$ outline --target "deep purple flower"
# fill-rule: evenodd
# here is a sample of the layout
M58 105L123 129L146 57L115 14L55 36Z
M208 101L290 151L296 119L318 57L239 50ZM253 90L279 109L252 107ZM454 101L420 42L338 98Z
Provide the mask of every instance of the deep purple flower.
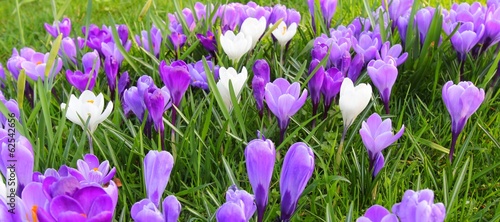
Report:
M337 5L337 0L320 0L320 5L321 13L323 16L324 22L325 20L327 30L329 30L331 26L331 21L335 13Z
M116 25L118 35L122 45L132 44L128 41L129 32L128 27L126 25L122 24L118 25Z
M400 44L396 44L391 47L389 40L382 45L380 52L381 53L377 52L376 57L377 58L375 59L387 61L386 60L388 57L393 58L396 62L396 66L398 66L405 62L408 56L408 55L407 51L402 54L401 55L402 50L402 46Z
M362 122L362 126L359 132L361 136L363 143L367 150L369 156L370 162L370 169L373 170L373 176L375 177L378 172L383 166L383 155L381 160L380 160L378 155L381 155L382 150L383 150L389 146L402 136L404 129L404 124L398 132L394 135L392 131L392 122L389 118L382 121L382 119L377 113L373 113L367 120ZM382 160L382 166L377 163ZM375 167L376 165L378 170L375 174Z
M131 209L131 216L134 221L139 221L162 222L174 222L178 221L178 218L180 214L181 208L180 203L175 196L171 195L165 198L163 202L163 213L159 211L156 205L149 199L144 199L134 204Z
M317 112L318 106L320 102L321 94L321 90L325 76L325 70L323 66L319 66L320 61L316 59L313 59L309 67L309 75L313 75L310 79L308 83L308 86L312 103L313 109L312 115L315 116ZM318 69L313 74L313 72L317 67ZM313 127L315 124L315 120L313 120Z
M367 209L367 210L363 216L359 217L356 221L357 222L397 222L399 221L396 215L389 212L385 207L378 205L374 205Z
M217 43L216 39L214 35L211 31L207 31L206 35L200 34L198 34L196 35L202 45L207 51L211 52L215 52L217 49L216 47Z
M467 81L462 81L456 85L451 81L449 81L443 86L442 93L443 100L451 116L452 123L451 126L452 138L452 142L449 155L450 163L452 160L455 146L457 138L463 129L468 119L479 107L483 101L485 95L484 90L477 87L471 82Z
M82 58L83 72L78 70L74 71L70 70L66 70L66 77L69 83L82 92L87 89L92 90L95 85L97 76L100 68L100 60L97 51L93 51L85 54Z
M253 94L256 101L258 112L259 110L259 115L262 116L263 114L264 104L263 102L265 94L265 88L266 84L270 82L270 69L269 65L265 59L258 59L260 60L256 60L254 64L252 69L254 73L254 76L252 80L252 84Z
M245 215L246 221L249 221L252 217L256 210L256 205L254 202L255 199L253 195L244 190L240 190L235 186L237 185L234 185L230 186L226 193L226 201L229 202L240 203L243 209Z
M226 202L220 207L219 208L216 213L216 218L217 222L245 222L248 220L246 220L244 211L243 207L241 203L230 202Z
M136 35L135 37L136 41L140 47L144 48L145 50L153 53L157 58L159 57L160 49L162 42L162 36L161 31L160 31L153 25L149 33L145 30L141 31L141 36Z
M298 201L310 178L314 170L314 154L311 148L304 143L299 142L292 145L286 153L280 177L281 210L281 221L290 221L297 205Z
M113 41L112 34L108 27L107 28L104 24L101 29L97 26L95 24L91 24L88 29L88 32L87 45L89 48L97 50L103 56L102 52L103 53L101 49L102 43L108 43ZM82 32L85 37L86 35L87 27L83 26L82 28Z
M255 197L255 203L257 208L258 220L259 222L263 221L264 215L268 201L269 188L276 158L276 153L274 144L270 139L265 139L263 135L257 135L260 137L249 142L245 149L245 156L247 172Z
M418 221L429 221L440 222L444 221L446 214L446 209L442 203L434 203L434 195L433 191L428 189L424 189L416 192L412 190L407 190L404 195L401 202L396 204L392 208L392 212L399 217L401 221L417 222Z
M106 160L100 163L98 158L92 154L86 154L82 161L80 158L77 162L77 168L84 178L84 180L79 182L86 184L94 184L103 185L108 183L112 179L116 172L116 168L114 167L110 170L109 162L110 161Z
M279 123L280 133L280 143L283 141L286 129L288 125L291 116L293 116L304 104L307 98L307 91L305 88L301 95L300 92L300 84L296 82L290 84L287 80L282 78L277 78L274 82L270 82L266 84L265 91L265 98L269 108L277 118Z
M325 118L331 106L336 96L340 91L340 88L342 84L344 77L344 75L336 68L329 68L325 73L324 79L321 88L321 93L323 94L324 100L324 116Z
M283 23L284 21L286 24L287 18L286 6L277 4L272 8L272 11L269 17L268 24L275 24L278 20L283 19Z
M35 81L37 81L39 77L43 81L45 78L45 72L46 64L48 60L49 56L50 53L46 53L45 55L37 52L32 55L31 59L25 61L21 63L21 67L26 70L26 75ZM49 75L47 75L51 78L53 77L58 73L59 73L62 68L63 63L62 62L61 58L57 58L54 62L53 66Z
M113 56L107 56L109 57L105 57L104 64L104 68L106 76L108 83L109 88L113 96L116 86L116 79L118 74L119 68L120 65L118 60Z
M391 91L394 84L396 80L398 75L398 71L395 60L388 56L386 60L372 60L368 63L367 70L368 74L372 81L379 91L382 102L383 101L386 113L389 114L389 104Z
M54 22L53 25L51 25L47 23L44 24L44 26L47 32L55 38L57 38L59 34L63 34L62 35L63 38L68 37L71 31L71 21L70 19L65 17L66 18L63 18L62 22L58 21Z
M159 152L150 150L144 159L144 177L146 188L147 195L149 199L153 202L155 206L159 206L160 200L163 193L167 185L174 162L172 155L168 151L163 151Z
M64 56L64 55L68 58L75 64L76 64L76 47L73 39L69 37L66 37L62 39L61 46L59 53L60 56Z
M403 47L406 41L406 36L408 25L410 18L410 13L408 12L403 15L404 16L399 17L396 23L397 28L399 33Z
M1 88L5 87L6 77L3 65L2 64L1 62L0 65L0 87L3 87Z
M179 107L181 100L189 86L191 79L189 74L189 70L186 63L181 60L172 62L170 65L167 65L165 61L160 62L159 70L160 76L165 85L169 90L171 94L172 100L175 106Z
M392 0L388 1L386 0L382 0L382 6L384 10L388 8L389 15L391 20L393 20L393 25L394 23L393 27L395 27L394 25L398 23L397 22L401 16L402 16L409 11L410 11L413 4L413 0ZM385 4L389 3L389 5L388 6Z

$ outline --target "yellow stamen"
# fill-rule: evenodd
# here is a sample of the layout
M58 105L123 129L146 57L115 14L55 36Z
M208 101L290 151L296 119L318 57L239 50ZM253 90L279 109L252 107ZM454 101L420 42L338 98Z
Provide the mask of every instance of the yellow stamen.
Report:
M98 168L93 168L94 171L98 171Z
M89 103L93 104L94 102L94 100L87 100L87 103Z
M285 26L283 26L282 35L285 35L287 31L287 27Z
M37 64L35 65L38 65L43 64L41 63L43 62L39 61L35 63Z

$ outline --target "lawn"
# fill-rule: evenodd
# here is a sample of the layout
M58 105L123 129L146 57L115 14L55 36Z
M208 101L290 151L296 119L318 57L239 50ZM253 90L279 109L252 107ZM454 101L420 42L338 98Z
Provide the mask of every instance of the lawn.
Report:
M273 6L280 3L301 13L297 30L290 42L282 45L280 35L292 30L293 13L285 11L287 27L266 24L252 47L245 38L228 49L222 42L230 29L240 34L241 21L235 17L202 19L191 22L182 15L183 8L195 9L195 1L142 1L134 0L58 1L17 1L4 2L0 8L0 60L6 76L1 75L0 134L2 180L19 198L11 198L9 189L0 201L0 220L52 221L80 216L100 218L104 221L163 220L162 210L173 215L178 211L174 196L182 207L178 221L237 221L239 216L245 221L354 221L364 215L369 218L371 206L379 205L388 209L381 214L394 213L400 221L420 221L432 210L433 221L440 221L439 215L445 216L445 221L500 221L500 113L499 29L490 28L500 23L500 9L494 10L483 1L484 11L471 8L468 16L454 17L439 13L419 14L427 7L450 10L455 1L419 1L408 8L406 37L395 20L386 12L385 17L373 12L380 7L380 1L339 1L331 22L332 32L328 32L319 8L312 25L308 1L254 1L259 5L277 11ZM15 47L18 51L26 46L49 57L38 62L31 56L33 67L57 62L61 69L50 75L51 69L31 69L27 61L16 71L7 65ZM83 38L81 49L76 41L74 58L60 52L67 50L67 42L49 34L43 26L64 18L71 19L70 38ZM113 26L122 23L128 29L127 46L120 28L108 28L106 41L91 31L82 33L82 28L91 24ZM458 102L456 93L442 89L465 80L475 95ZM457 36L469 27L469 34L486 36L473 41L465 53L457 52ZM425 201L417 213L402 215L417 208L407 190L420 191L421 197L432 189L434 205ZM378 116L393 123L380 128L385 137L371 142L366 133L373 129ZM326 100L327 77L340 79L333 100ZM152 36L137 42L135 36L152 29L153 23L162 39L157 46ZM215 51L209 49L197 34L207 35L207 29L215 34ZM391 75L397 76L387 99L387 91L380 93L380 82L387 82ZM99 42L96 52L85 38L94 36L112 49L107 52ZM109 177L105 166L96 165L89 152L116 169ZM407 58L397 53L384 51L384 42L389 46L400 45ZM14 159L17 181L13 189L8 164ZM256 190L255 178L270 182L268 191ZM284 96L279 93L279 79L292 84ZM225 68L234 67L238 73L247 71L247 78L232 76ZM427 18L428 23L411 24L415 15ZM264 110L259 110L255 92L261 92ZM459 19L475 20L466 25L450 26ZM10 199L15 200L15 212L8 215ZM101 120L96 120L110 102L112 106ZM360 88L348 90L347 78ZM169 21L168 13L176 14L178 23ZM264 192L267 196L267 209L260 202ZM256 22L247 32L256 33L259 27ZM96 213L82 202L95 203ZM278 22L281 14L265 17ZM291 192L290 196L283 201L283 191ZM216 8L227 2L211 2ZM138 216L140 210L151 218ZM271 84L264 81L267 71ZM485 37L497 34L497 40ZM400 137L391 137L402 129ZM172 205L157 204L164 200ZM272 155L263 149L275 150ZM322 104L332 101L331 107Z

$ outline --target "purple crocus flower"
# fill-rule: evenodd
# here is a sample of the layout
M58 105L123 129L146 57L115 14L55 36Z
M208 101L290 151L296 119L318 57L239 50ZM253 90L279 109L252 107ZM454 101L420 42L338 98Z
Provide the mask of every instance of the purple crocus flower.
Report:
M287 16L287 18L285 22L287 25L287 27L291 25L293 23L300 24L301 18L301 16L299 12L294 9L288 9L286 10Z
M286 222L290 220L294 212L300 197L314 171L314 154L311 148L304 143L299 142L292 145L286 153L280 177L281 210L281 220Z
M116 60L119 65L121 65L121 64L124 59L124 57L114 42L110 42L104 43L105 42L101 43L101 48L102 52L106 59L107 58L113 56ZM125 51L129 51L131 47L131 43L129 42L124 45L124 47Z
M337 0L320 0L320 5L321 13L323 16L324 22L325 20L327 30L329 30L331 26L331 21L335 13L337 5Z
M388 9L390 19L393 20L393 28L394 28L398 21L401 16L402 16L409 11L410 11L413 4L413 0L392 0L388 1L386 0L382 0L382 7L385 9L383 10ZM389 5L388 6L385 4L389 3Z
M396 23L396 24L400 37L403 47L403 49L406 41L406 36L408 25L410 18L410 13L408 10L408 12L403 15L404 16L399 17Z
M323 94L324 100L324 113L323 117L325 118L336 96L340 91L340 88L342 84L344 77L344 75L336 68L329 68L325 73L324 79L321 88L321 93Z
M159 68L159 73L162 80L170 92L170 96L174 105L179 109L182 98L187 90L191 81L191 78L189 74L189 70L185 62L181 60L172 62L170 65L167 65L165 61L161 61ZM174 108L172 111L172 122L175 126L176 118L176 111Z
M164 142L164 126L162 118L165 111L171 107L170 94L169 90L165 87L160 89L156 88L149 88L144 94L144 101L145 105L148 110L150 119L153 121L154 125L156 131L160 133L161 139L161 144L163 149L166 149Z
M263 221L264 215L268 201L269 188L276 158L276 153L274 144L271 140L267 139L259 132L258 138L250 141L245 149L245 156L247 172L255 197L255 202L257 209L258 220L259 222Z
M98 158L92 154L86 154L82 161L81 159L77 160L77 166L78 170L81 174L85 180L79 182L86 184L94 184L103 185L109 183L111 179L112 179L116 172L116 168L114 167L110 170L109 162L110 161L106 160L100 163Z
M144 199L134 204L131 209L131 216L134 221L140 221L163 222L174 222L178 221L178 218L180 214L181 208L180 203L175 196L169 194L164 200L162 204L163 208L163 213L159 211L156 205L149 199Z
M361 35L358 41L354 41L354 43L353 47L357 54L361 55L362 56L364 61L369 61L374 58L381 45L378 38L374 37L372 38L369 34L365 33L366 34L361 34Z
M460 62L464 62L467 55L471 50L481 39L484 33L484 25L480 23L480 27L476 28L474 27L474 23L470 22L465 23L461 24L457 31L453 35L451 38L452 45L457 52L458 58Z
M107 28L104 24L101 29L97 26L95 24L91 24L88 29L88 37L86 43L89 48L97 50L103 56L102 52L103 53L101 49L102 43L108 43L113 41L112 36L112 34L108 27ZM86 35L87 27L83 26L85 27L82 27L82 32L85 37Z
M182 33L178 32L172 32L168 37L170 41L173 46L173 50L176 51L183 47L186 42L187 38L187 36Z
M49 208L50 215L52 216L52 220L48 221L72 221L77 220L82 221L111 221L114 212L113 201L103 188L95 186L88 186L77 190L71 195L64 194L56 196L50 201ZM43 222L47 220L42 220L43 216L39 219ZM40 217L41 211L36 215Z
M64 56L64 55L68 58L75 64L76 64L76 47L73 39L69 37L66 37L62 39L61 46L59 53L60 56Z
M30 60L27 60L21 63L21 67L26 70L26 75L35 81L36 81L40 78L41 78L42 82L45 78L45 68L49 57L49 53L44 54L36 52L32 56ZM57 58L54 62L53 66L49 75L49 77L53 77L58 73L59 73L62 68L63 63L61 59Z
M254 202L254 195L248 193L248 192L244 190L240 190L235 186L237 185L233 185L231 186L230 186L226 193L226 201L229 202L240 203L243 209L245 215L246 221L249 221L252 217L256 210L256 205Z
M451 116L452 123L451 127L452 139L449 157L451 163L453 157L456 141L459 135L463 129L468 119L479 107L483 101L485 95L484 90L477 87L471 82L467 81L462 81L456 85L451 81L449 81L443 86L442 93L443 100Z
M25 206L22 199L17 196L13 196L15 197L10 197L8 198L12 198L13 202L7 202L7 198L0 198L0 216L3 220L11 222L23 222L27 220L26 216L29 211L28 210ZM5 185L2 189L6 189ZM31 219L30 216L29 219Z
M197 21L199 21L206 18L206 7L203 3L199 2L197 2L194 4L194 8L196 16Z
M367 150L369 156L370 162L370 169L374 170L376 165L380 169L383 165L383 155L381 160L380 160L378 155L381 154L382 151L401 137L404 131L404 124L398 132L394 135L392 131L392 122L389 118L382 121L382 119L377 113L373 113L367 120L362 122L362 126L359 132L361 136L363 143ZM377 164L379 160L382 161L382 166ZM375 172L373 172L373 177L377 176Z
M230 202L226 202L217 210L216 215L217 222L246 222L245 214L241 203Z
M160 31L153 25L149 33L145 30L141 31L141 36L136 35L135 38L137 43L143 48L147 51L151 52L158 58L159 56L162 39L161 31Z
M208 82L203 62L201 60L197 62L192 64L187 64L189 71L189 72L191 79L191 86L204 89L205 90L209 90ZM215 81L219 80L218 79L218 74L219 66L214 66L212 62L207 60L207 64L210 70L213 72Z
M431 7L426 7L428 8L423 8L417 11L415 19L415 22L419 32L420 42L422 44L424 43L426 36L427 38L427 33L429 30L433 17L434 17L435 9Z
M288 124L291 116L293 116L304 104L308 94L306 88L300 95L300 84L296 82L290 84L286 79L282 78L277 78L274 82L270 82L266 84L265 91L265 98L269 108L276 116L278 120L280 129L280 143L283 141Z
M364 67L365 62L364 57L360 54L356 54L350 64L350 66L348 70L347 77L351 79L354 82L356 82L361 72Z
M20 53L15 47L12 51L12 55L7 62L6 66L9 71L17 81L18 77L21 69L22 69L22 65L21 67L22 62L29 60L31 60L31 58L35 52L32 48L26 47L25 47L20 50Z
M113 56L107 56L109 57L105 57L104 64L104 68L106 76L108 83L109 88L113 97L116 86L116 79L118 74L119 68L120 65L118 60Z
M130 79L128 73L128 71L126 71L122 73L118 81L118 91L120 99L123 98L123 92L124 92L126 88L128 88L130 84Z
M123 24L119 24L121 25L116 25L117 32L122 45L126 46L127 45L131 45L131 41L130 43L128 39L129 33L129 31L127 26Z
M68 37L71 31L71 20L68 18L63 18L62 22L58 21L54 22L53 25L51 25L47 23L44 24L44 26L47 32L55 38L57 38L59 34L63 34L62 35L63 38Z
M32 179L34 164L34 153L30 141L22 135L18 135L14 134L14 143L11 142L12 137L9 135L11 131L7 129L0 128L0 147L2 147L0 154L0 169L5 178L9 178L8 174L14 173L16 174L18 183L17 192L18 197L24 188ZM11 153L7 147L11 147L12 144L15 148L15 156L16 164L12 164L9 160L15 159L10 155Z
M400 221L407 221L411 222L422 221L429 221L440 222L444 221L446 214L446 209L442 203L434 203L434 192L429 189L426 189L416 192L412 190L407 190L404 195L401 202L396 204L392 208L392 212L399 217Z
M398 75L398 71L395 60L388 56L386 60L372 60L368 63L367 70L368 74L372 81L379 91L382 102L383 101L386 113L389 114L389 104L391 91L394 84L396 80Z
M173 167L174 160L172 156L169 152L165 151L160 152L150 150L144 159L144 177L146 188L146 192L149 199L153 202L155 206L159 206L160 200L163 193L166 187Z
M3 87L1 88L5 87L6 77L3 65L2 64L1 62L0 65L0 87Z
M272 9L272 11L269 17L268 24L275 24L279 19L283 19L283 23L287 21L287 17L286 6L277 4Z
M357 222L397 222L399 221L396 215L389 212L385 207L378 205L374 205L367 209L367 210L363 216L359 217L356 221Z
M488 48L496 44L496 43L500 41L500 5L498 5L494 7L492 6L488 7L484 20L485 32L482 41L483 42L485 46L483 47Z
M407 51L402 54L401 55L402 50L402 46L400 44L396 44L391 47L389 40L382 45L380 52L381 53L377 52L376 57L377 58L375 59L387 61L386 60L388 57L393 58L396 62L396 66L398 66L405 62L408 56L408 55Z
M264 104L263 102L265 94L265 88L266 84L270 82L270 69L269 65L265 59L258 59L260 60L256 60L254 64L252 69L254 73L254 76L252 80L252 84L253 94L256 101L257 108L261 117L263 116Z
M313 75L310 79L308 83L308 86L310 93L312 104L313 110L312 115L315 116L317 112L318 106L320 102L321 94L321 90L325 76L325 70L323 66L319 66L320 61L316 59L313 59L309 67L309 75ZM315 120L314 118L312 125L315 126ZM317 67L319 68L313 73L314 69L318 68Z
M100 63L99 54L95 51L87 53L82 57L83 72L78 70L74 71L70 70L66 70L66 77L69 83L82 92L87 89L92 90L95 85L97 76L100 68Z
M208 51L212 53L216 51L218 49L216 48L217 44L216 39L214 35L211 31L207 31L206 35L198 34L196 35L203 47Z

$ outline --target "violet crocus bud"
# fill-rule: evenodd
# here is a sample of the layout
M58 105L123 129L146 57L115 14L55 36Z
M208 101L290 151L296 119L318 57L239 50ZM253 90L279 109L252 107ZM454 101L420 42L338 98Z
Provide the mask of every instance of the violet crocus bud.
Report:
M363 69L365 61L364 60L362 55L358 54L356 54L350 64L349 71L348 69L347 77L351 79L354 82L356 82L358 78L361 73L362 68Z
M137 43L143 48L147 51L152 52L158 59L162 40L162 36L160 31L153 25L149 33L145 30L141 31L141 36L136 35L135 38ZM151 42L150 43L149 38L151 38Z
M146 198L138 202L137 202L132 206L130 214L132 219L135 221L147 221L156 222L165 221L165 218L159 210L151 200Z
M416 15L415 16L415 22L419 32L420 42L422 44L423 44L427 36L427 31L428 33L433 17L434 17L435 9L431 7L426 7L428 8L423 8L417 11Z
M279 123L280 133L280 143L283 141L288 124L291 116L293 116L304 104L307 98L308 91L305 88L301 95L300 90L300 84L297 82L290 84L287 80L282 78L277 78L274 82L270 82L266 84L265 91L265 98L268 106L271 111L277 118Z
M328 51L329 49L327 44L321 43L320 44L316 44L314 45L312 50L311 51L311 55L312 59L316 59L321 61L328 53Z
M327 30L329 30L331 27L331 21L335 13L337 5L337 0L323 0L321 1L320 2L320 8L323 16L324 22L325 20Z
M344 75L338 69L333 67L327 70L324 77L323 83L321 87L321 93L323 94L324 98L324 116L326 119L326 116L333 102L335 97L337 96L340 91L341 86L344 79Z
M411 8L413 4L413 0L392 0L388 1L386 0L382 0L382 6L384 10L388 9L390 19L394 21L393 25L394 24L396 24L399 18L409 11L410 11ZM385 4L389 3L389 5L388 6Z
M254 96L256 100L257 108L259 111L259 115L263 116L264 103L263 103L265 92L265 86L269 81L270 83L270 69L269 65L266 60L262 59L260 59L255 61L253 68L254 76L252 80L252 87Z
M392 210L393 213L398 216L401 221L417 222L418 221L428 221L441 222L445 220L446 214L446 209L442 203L434 203L434 192L429 189L425 189L417 192L411 190L407 190L404 195L401 202L393 205Z
M169 152L165 151L160 152L151 150L147 154L144 159L144 177L146 188L146 192L149 199L153 202L155 206L159 206L160 200L163 193L166 187L173 167L174 161L173 157Z
M226 201L229 202L239 203L242 207L245 215L246 221L249 221L252 217L256 210L256 205L254 202L255 199L253 195L244 190L240 190L235 186L237 185L231 185L226 193Z
M116 86L116 80L118 72L119 67L119 63L115 58L114 56L108 56L110 57L106 57L104 61L104 68L106 76L108 83L109 88L113 96Z
M370 77L373 83L378 90L380 94L381 99L384 104L386 114L389 114L389 104L391 91L394 84L396 80L398 75L398 71L395 60L388 56L386 60L372 60L368 63L367 70L368 74Z
M310 79L308 83L308 86L312 103L313 109L312 115L314 116L316 115L321 96L321 90L325 76L325 70L323 66L319 66L320 61L316 59L313 59L309 67L309 75L313 75ZM313 128L315 125L315 120L313 120L313 124L312 122ZM318 68L314 74L313 71L317 68L318 66Z
M174 195L168 195L164 200L162 204L163 208L163 213L164 221L167 222L177 222L180 215L182 209L181 204Z
M172 32L168 37L170 41L173 46L173 49L176 51L183 47L187 39L187 36L179 32Z
M295 211L299 199L308 182L311 177L314 170L314 154L311 148L304 143L299 142L292 145L286 153L280 177L281 210L281 220L286 222L290 220Z
M145 105L154 124L156 131L162 133L164 129L164 126L162 118L165 111L171 106L170 99L170 95L168 90L165 86L164 90L156 88L149 88L144 94L144 101Z
M269 186L271 181L276 158L276 153L274 144L271 140L267 139L262 135L258 135L259 138L250 141L245 149L245 156L247 172L255 197L255 201L257 209L258 220L259 222L263 221L264 215L268 201Z
M465 23L461 24L457 31L456 31L451 38L452 45L457 52L459 61L464 62L468 54L471 50L481 39L484 33L484 25L481 23L479 28L474 28L474 23L470 22Z
M143 93L141 97L141 95L140 91L137 87L133 86L133 87L124 90L123 95L123 104L124 112L126 115L131 111L135 114L141 123L143 123L142 122L144 118L145 105L143 103Z
M370 163L370 168L373 172L373 177L375 177L380 169L383 167L383 155L381 160L380 160L378 155L385 149L401 137L404 132L404 124L398 132L394 135L392 131L392 122L389 118L382 121L382 119L377 113L373 113L367 120L362 122L362 126L359 132L369 155ZM382 166L376 163L379 161L382 161ZM378 171L374 172L377 165Z
M57 38L59 34L63 34L62 35L63 38L68 37L71 31L71 20L68 18L64 18L62 21L62 22L57 21L52 24L54 25L47 24L46 22L44 26L47 32L55 38Z
M282 21L286 23L287 19L287 17L286 6L277 4L272 9L268 22L268 24L275 24L278 20L282 19Z
M118 86L118 90L119 96L121 99L126 88L128 88L130 84L130 79L128 73L128 71L126 71L122 73L120 79L119 77Z
M76 64L76 47L73 39L69 37L66 37L62 39L61 46L59 53L60 56L64 56L64 55L68 58L75 64Z
M161 61L159 68L159 73L162 80L170 92L173 104L178 108L182 99L189 86L191 79L189 74L189 70L186 63L181 60L172 62L170 65L167 65L165 61Z
M117 25L117 32L122 45L126 44L128 41L129 32L128 27L124 24L120 24L122 25Z
M367 209L367 210L363 216L359 217L356 221L357 222L397 222L399 221L396 215L389 212L385 207L378 205L374 205Z
M452 139L449 157L451 163L454 151L457 138L463 129L469 118L479 107L483 101L485 95L484 90L477 87L471 82L467 81L462 81L456 85L451 81L449 81L443 86L442 93L443 100L451 116L452 123L451 125Z

